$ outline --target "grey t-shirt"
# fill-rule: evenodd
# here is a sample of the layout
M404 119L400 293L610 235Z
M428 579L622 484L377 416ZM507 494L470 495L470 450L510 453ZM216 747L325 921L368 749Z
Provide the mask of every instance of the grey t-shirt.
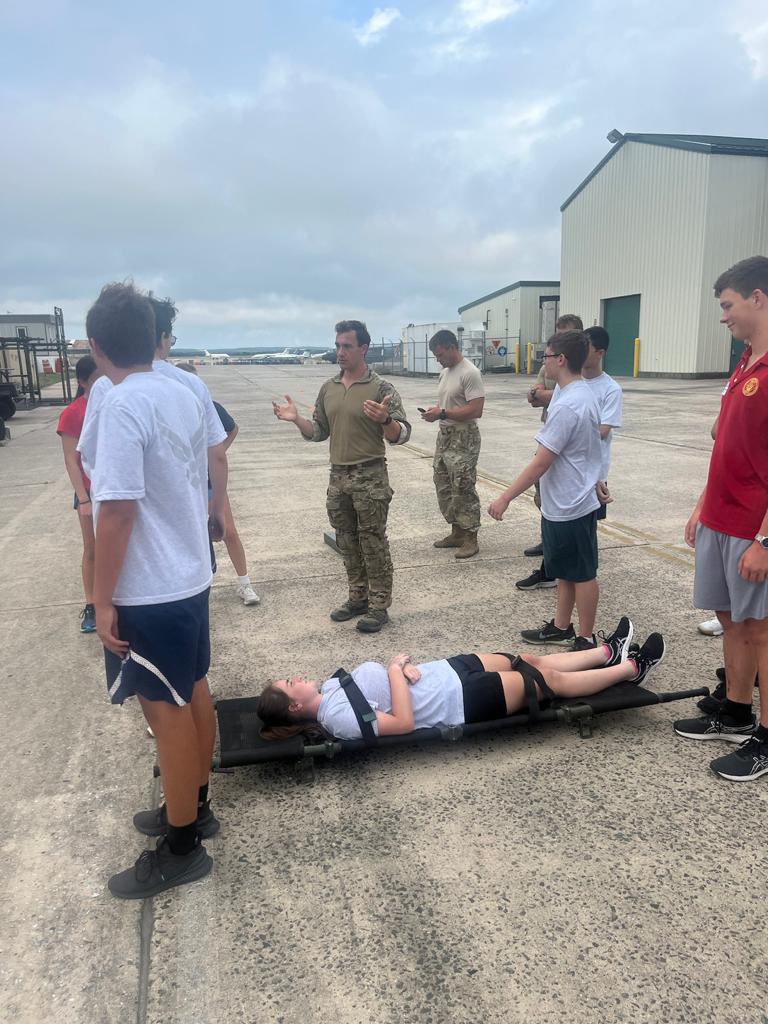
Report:
M154 360L153 365L153 370L170 379L176 380L193 393L199 399L204 411L204 419L206 430L206 443L208 447L213 447L223 442L227 436L216 411L208 389L204 382L194 374L187 373L165 360Z
M156 372L136 372L106 393L99 412L97 445L91 493L94 504L94 527L98 538L104 502L135 501L135 516L122 566L113 597L114 605L150 605L182 600L202 592L212 583L207 524L208 508L206 479L207 461L206 432L202 405L190 390Z
M536 440L558 456L540 480L542 516L551 521L571 521L598 509L600 503L594 490L601 473L602 457L599 429L600 420L598 408L592 390L584 380L576 380L562 388L550 404L547 421L536 434Z
M462 724L464 720L463 691L459 677L445 659L417 665L422 674L420 680L410 686L415 729L426 728L439 724ZM338 680L333 678L323 683L321 689L322 697L318 711L318 722L327 732L340 739L361 739L361 731L350 703ZM373 710L389 713L393 710L387 669L377 662L364 662L350 673ZM373 722L373 728L378 736L378 722Z
M595 378L585 379L585 382L591 390L597 403L600 426L610 426L612 429L606 438L601 438L601 447L602 459L600 480L607 481L611 458L611 445L613 429L621 427L622 423L623 401L623 394L620 385L609 375L604 372ZM550 405L554 404L561 392L560 386L556 384Z

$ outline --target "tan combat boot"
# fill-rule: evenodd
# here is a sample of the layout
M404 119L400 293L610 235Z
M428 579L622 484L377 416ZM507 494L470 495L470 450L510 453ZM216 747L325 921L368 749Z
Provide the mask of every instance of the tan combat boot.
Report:
M455 554L455 559L464 559L472 557L480 552L477 541L477 531L463 531L463 542Z
M433 546L436 548L460 548L463 542L464 531L453 523L451 534L440 540L434 542Z

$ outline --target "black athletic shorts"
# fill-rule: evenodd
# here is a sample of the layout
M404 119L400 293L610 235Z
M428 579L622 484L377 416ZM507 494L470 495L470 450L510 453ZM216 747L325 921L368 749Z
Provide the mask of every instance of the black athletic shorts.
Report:
M545 573L548 577L576 583L596 579L598 566L597 521L597 510L571 521L550 521L542 516L541 527L544 556Z
M150 701L164 701L176 706L184 706L191 701L195 682L207 675L210 663L209 608L209 587L200 593L185 599L157 604L134 606L118 606L118 632L121 639L129 642L129 653L124 659L105 649L105 659L108 693L112 703L121 704L129 697L139 695Z
M480 659L474 654L467 654L448 658L448 662L457 674L462 684L465 723L482 722L503 718L507 716L506 704L502 682L498 672L490 672L485 670Z

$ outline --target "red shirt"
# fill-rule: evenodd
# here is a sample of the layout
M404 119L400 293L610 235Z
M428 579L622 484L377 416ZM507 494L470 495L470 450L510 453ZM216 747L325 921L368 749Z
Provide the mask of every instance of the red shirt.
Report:
M86 412L87 396L81 395L65 408L60 415L57 427L57 434L79 438L83 425ZM90 492L91 482L82 470L81 464L81 470L86 488Z
M713 530L735 537L752 540L759 531L768 507L768 353L747 367L753 353L748 347L723 392L716 438L711 458L704 502L700 518L702 524Z

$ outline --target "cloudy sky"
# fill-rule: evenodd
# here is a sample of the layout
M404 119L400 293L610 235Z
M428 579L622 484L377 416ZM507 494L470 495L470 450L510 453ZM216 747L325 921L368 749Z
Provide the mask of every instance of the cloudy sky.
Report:
M180 345L215 347L328 344L336 318L362 317L375 337L396 337L402 324L455 318L457 306L521 278L559 277L559 205L608 149L608 130L768 135L768 7L760 0L581 0L398 0L378 7L355 0L227 0L165 4L138 0L127 6L91 0L0 0L2 151L0 170L0 311L44 311L62 305L68 337L83 337L84 313L104 281L127 278L178 300Z

